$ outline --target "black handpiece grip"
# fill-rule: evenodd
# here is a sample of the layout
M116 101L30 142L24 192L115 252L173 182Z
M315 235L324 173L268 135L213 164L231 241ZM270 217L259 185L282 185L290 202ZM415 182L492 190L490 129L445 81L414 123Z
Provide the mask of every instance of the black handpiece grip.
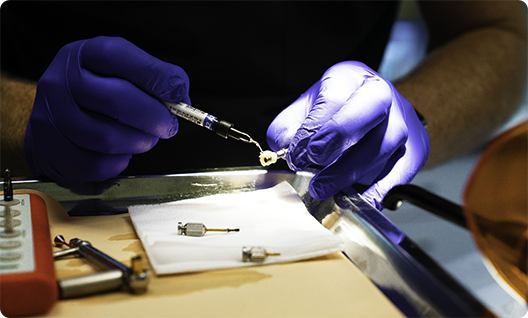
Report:
M215 120L212 126L211 130L215 132L218 135L226 139L228 138L229 133L230 129L235 125L231 123L223 120Z
M390 210L396 210L401 205L402 201L407 201L438 216L463 228L467 228L467 226L462 207L461 206L434 194L424 189L414 185L400 185L394 187L387 193L382 202L384 207Z
M11 178L10 171L9 169L6 169L4 173L4 180L3 187L4 197L4 201L13 201L13 193L12 182Z

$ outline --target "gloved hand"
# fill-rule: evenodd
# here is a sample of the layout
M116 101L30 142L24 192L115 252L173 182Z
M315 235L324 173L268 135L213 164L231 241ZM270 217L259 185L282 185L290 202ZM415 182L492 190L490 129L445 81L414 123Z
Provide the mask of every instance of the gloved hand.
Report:
M162 138L170 138L178 132L178 121L159 100L190 103L188 94L189 86L188 76L180 67L158 60L122 38L106 37L98 37L66 44L58 53L38 83L33 109L27 128L25 140L26 157L35 176L47 177L59 182L71 182L102 181L117 175L127 167L132 155L148 151Z
M291 169L297 171L306 168L311 164L325 167L310 181L309 192L313 198L323 200L358 182L371 185L363 194L364 198L379 210L383 209L381 202L387 192L396 185L410 182L425 163L428 157L430 144L428 135L411 104L396 90L392 84L364 64L353 61L345 61L337 64L328 69L322 78L275 118L267 132L267 142L274 151L284 148L288 148L286 160Z

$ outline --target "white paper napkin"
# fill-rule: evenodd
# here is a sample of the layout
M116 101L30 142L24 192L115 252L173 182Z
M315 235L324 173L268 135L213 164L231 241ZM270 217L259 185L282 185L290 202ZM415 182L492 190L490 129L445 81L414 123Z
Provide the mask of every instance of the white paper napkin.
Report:
M342 241L321 225L307 210L298 194L286 181L272 188L250 192L222 194L155 205L138 205L129 207L129 212L138 235L142 242L156 274L165 274L186 272L294 261L316 257L342 250ZM178 221L184 224L190 222L202 223L209 228L239 228L241 232L207 232L203 237L194 237L176 234ZM280 256L268 256L263 263L242 262L242 248L255 246L264 247L269 253L280 253Z

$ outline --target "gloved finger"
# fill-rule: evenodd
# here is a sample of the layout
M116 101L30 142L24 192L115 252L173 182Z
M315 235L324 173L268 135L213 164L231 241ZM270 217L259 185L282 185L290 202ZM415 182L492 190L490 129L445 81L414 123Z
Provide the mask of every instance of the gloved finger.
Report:
M411 147L402 147L400 154L396 153L387 164L375 183L366 190L362 195L365 200L381 211L383 209L382 202L385 195L395 186L410 183L416 174L420 171L424 164L418 164L418 161L414 159L416 155Z
M149 134L164 139L174 136L178 130L178 121L176 116L170 113L166 107L158 100L138 88L133 84L128 81L119 78L111 77L102 77L88 70L70 67L68 71L68 75L70 90L73 97L77 104L83 109L89 110L112 118L123 124L136 128Z
M392 187L401 184L405 184L410 182L418 171L415 171L409 170L404 173L400 169L402 165L403 161L401 161L405 154L406 150L404 146L393 154L375 181L366 191L362 193L362 197L373 206L380 211L384 208L381 203L384 197Z
M266 136L268 144L273 151L277 151L281 149L288 148L292 142L294 136L304 121L307 115L307 105L313 105L316 95L311 92L319 90L320 83L318 81L290 105L277 115L268 128Z
M415 175L422 169L426 162L423 158L428 158L430 146L429 136L415 114L409 114L406 118L406 122L411 126L410 130L417 132L409 135L400 155L395 154L388 163L371 187L362 194L363 198L369 202L379 210L383 209L381 202L385 196L394 186L411 182Z
M153 148L160 139L156 137L134 128L114 121L105 116L94 113L82 112L66 118L59 115L55 115L56 128L68 137L71 142L82 148L104 154L134 154L143 153Z
M49 118L53 118L52 125L49 129L56 129L69 138L69 140L78 146L90 150L100 152L106 154L131 154L142 153L149 150L158 142L159 138L132 127L118 122L104 115L84 110L71 111L65 112L61 105L65 102L63 96L51 94L48 96L37 96L37 99L43 98L39 102L47 106L40 112L34 112L30 120L35 121L49 121ZM43 77L39 82L39 89L46 91L48 85L54 86L54 83ZM78 107L73 99L69 103L74 107ZM52 92L52 87L48 89ZM69 98L73 98L69 94Z
M307 145L307 155L310 161L315 164L325 166L331 163L337 158L346 150L358 142L368 132L386 118L392 103L392 95L390 86L380 78L373 77L371 78L366 78L362 86L355 91L344 104L310 139Z
M27 128L26 141L31 141L26 149L30 152L26 157L35 159L38 155L39 160L33 160L31 166L35 175L46 176L58 182L99 182L115 176L122 172L128 165L131 155L129 154L109 155L80 148L71 142L61 133L57 130L47 126L51 125L49 121L31 121ZM66 156L57 156L58 153L67 153L72 155ZM46 149L35 149L40 145L45 145ZM72 160L72 158L81 158L84 160ZM55 141L52 143L46 142L51 139ZM47 133L37 133L43 131Z
M348 61L346 62L338 63L327 70L320 81L320 89L316 92L311 92L317 96L306 117L303 123L292 140L286 159L295 170L301 170L313 163L308 147L310 140L347 102L354 93L368 81L379 78L376 73L367 68L364 64L356 62Z
M391 123L391 118L390 116L364 136L358 143L347 150L336 161L319 172L310 182L309 191L312 196L316 199L322 200L334 195L341 190L355 183L375 169L386 164L391 156L406 142L407 136L407 130L401 126L401 122Z
M80 53L82 66L102 76L117 77L125 79L131 82L146 92L161 100L172 102L185 101L183 102L190 103L188 95L189 91L189 80L187 75L183 69L175 65L161 61L142 50L130 42L122 38L100 36L83 42Z

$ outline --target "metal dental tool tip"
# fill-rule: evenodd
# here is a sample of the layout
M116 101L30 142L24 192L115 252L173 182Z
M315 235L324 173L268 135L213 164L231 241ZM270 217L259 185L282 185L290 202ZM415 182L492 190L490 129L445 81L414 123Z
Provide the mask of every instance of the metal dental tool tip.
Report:
M224 229L220 229L208 228L202 223L186 223L184 226L182 222L178 222L178 235L182 235L191 236L197 237L204 236L206 232L210 231L223 232L238 232L241 230L239 229L230 229L228 228Z
M257 142L251 138L248 134L242 132L232 127L229 133L229 137L230 137L237 140L243 141L243 142L255 144L259 149L262 153L262 149L258 142Z

